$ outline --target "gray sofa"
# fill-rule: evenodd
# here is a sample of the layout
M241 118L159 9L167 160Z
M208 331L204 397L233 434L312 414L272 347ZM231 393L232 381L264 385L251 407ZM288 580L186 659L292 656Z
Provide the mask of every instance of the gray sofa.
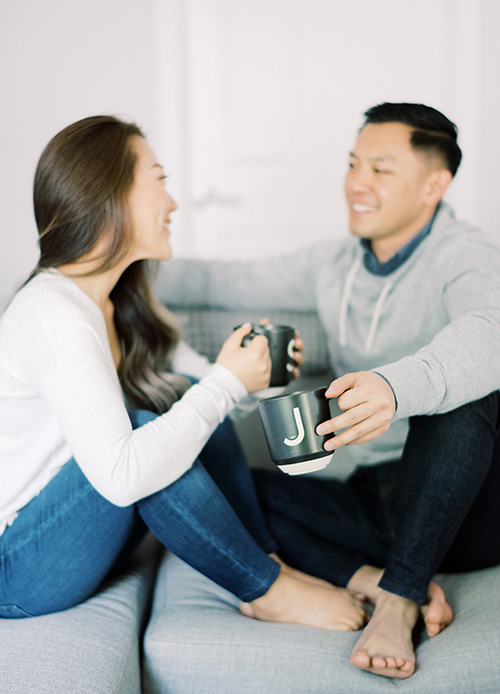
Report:
M455 615L453 623L434 640L416 630L417 670L409 680L391 680L355 669L349 662L349 655L360 634L327 631L293 625L269 624L242 617L235 598L167 552L162 560L156 585L152 614L145 634L144 647L143 688L147 694L357 694L377 694L401 689L406 694L500 694L500 567L472 573L437 577L447 595ZM208 313L201 307L185 314L187 339L199 350L214 359L222 341L232 328L245 320L258 321L264 313L274 322L296 326L304 339L306 360L300 380L289 385L288 391L328 384L330 379L325 337L316 315L308 313L274 313L264 309L249 313L217 311ZM250 465L272 466L256 408L247 402L236 412L235 425ZM337 473L343 477L349 470L341 469Z
M407 694L499 694L500 688L500 567L474 573L439 577L455 613L454 622L439 636L432 640L417 632L417 670L409 680L390 680L356 670L349 664L349 656L358 635L296 626L262 623L240 615L236 598L166 552L149 536L123 572L106 583L97 595L78 607L56 614L24 620L0 620L0 694L36 692L98 694L143 692L147 694L376 694L400 689ZM202 307L184 311L186 339L196 348L213 359L231 328L246 319L258 320L262 313L208 312ZM303 367L301 380L288 387L290 391L329 383L325 338L314 314L275 314L266 312L272 320L298 326L306 343L307 365ZM235 413L234 422L251 465L271 465L254 401L249 397Z
M149 535L122 572L104 583L97 595L76 607L57 613L26 619L0 619L0 694L136 694L141 691L141 645L157 569L160 545Z

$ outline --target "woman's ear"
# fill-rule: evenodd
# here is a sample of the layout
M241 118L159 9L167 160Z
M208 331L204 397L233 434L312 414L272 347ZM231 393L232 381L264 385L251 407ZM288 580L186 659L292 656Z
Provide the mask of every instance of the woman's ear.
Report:
M426 194L426 203L434 207L442 198L445 192L452 180L452 173L447 169L442 168L436 169L429 176Z

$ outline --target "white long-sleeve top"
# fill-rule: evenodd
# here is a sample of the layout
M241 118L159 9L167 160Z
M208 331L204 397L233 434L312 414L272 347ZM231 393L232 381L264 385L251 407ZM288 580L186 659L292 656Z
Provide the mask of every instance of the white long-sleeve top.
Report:
M246 387L228 370L220 365L210 365L181 342L174 359L174 369L202 378L164 415L136 430L132 430L109 344L104 318L98 306L69 278L53 269L38 275L19 291L0 319L0 533L14 520L19 510L38 494L67 461L73 456L94 488L114 505L127 506L169 485L188 470L214 430L239 400L247 394Z

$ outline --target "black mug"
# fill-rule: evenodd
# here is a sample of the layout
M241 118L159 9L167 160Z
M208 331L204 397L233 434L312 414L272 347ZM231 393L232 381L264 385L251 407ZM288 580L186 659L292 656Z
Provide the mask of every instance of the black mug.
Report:
M293 327L282 325L269 325L253 324L251 332L243 338L242 345L246 346L258 335L264 335L268 340L272 368L269 387L286 386L292 378L295 364L294 359L294 349L295 331Z
M322 469L332 460L333 452L325 450L323 446L329 436L319 436L316 432L316 427L321 423L331 418L329 404L329 400L325 397L326 387L314 390L297 392L287 395L260 400L258 406L271 457L279 469L288 474L301 474Z

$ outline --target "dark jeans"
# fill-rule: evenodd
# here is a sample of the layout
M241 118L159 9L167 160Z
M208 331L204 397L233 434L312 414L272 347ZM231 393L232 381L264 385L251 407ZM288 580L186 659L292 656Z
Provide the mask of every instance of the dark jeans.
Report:
M128 507L123 508L112 505L92 487L74 460L70 460L39 494L21 511L17 519L0 537L0 617L23 617L58 611L82 602L96 591L103 579L129 556L148 526L165 546L195 568L246 602L264 594L277 577L280 565L267 555L277 547L269 534L258 505L251 476L231 423L227 420L216 431L190 470L168 487ZM141 426L156 416L142 410L131 415L133 426Z
M425 602L429 582L437 570L449 572L475 570L500 563L500 439L498 435L499 393L495 392L485 398L441 415L413 417L410 421L410 430L401 460L358 469L346 482L310 477L288 477L279 472L256 471L254 476L260 500L269 526L280 546L279 553L289 564L345 587L353 574L364 564L385 568L379 587L421 603Z

